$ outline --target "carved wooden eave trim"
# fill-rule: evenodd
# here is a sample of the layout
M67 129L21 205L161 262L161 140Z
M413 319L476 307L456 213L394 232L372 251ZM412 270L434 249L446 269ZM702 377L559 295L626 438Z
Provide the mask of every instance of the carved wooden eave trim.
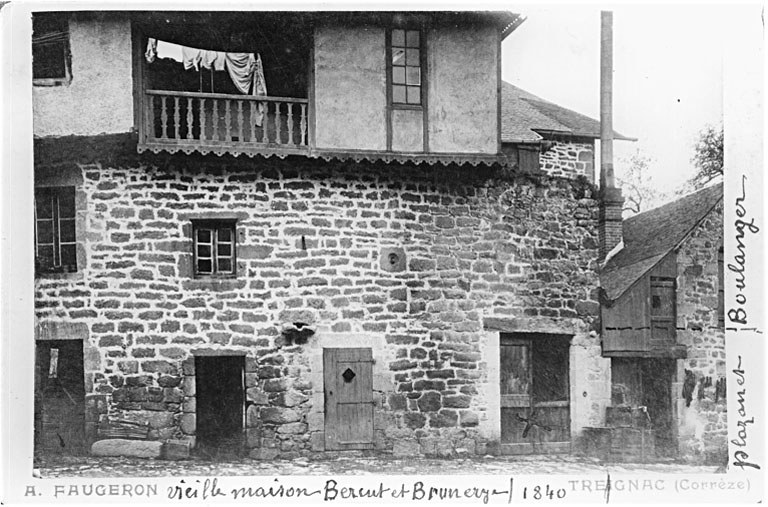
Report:
M156 154L166 152L170 154L181 153L187 154L198 153L204 155L213 154L219 156L227 155L236 156L244 155L251 158L258 156L266 158L276 157L284 160L287 156L296 155L314 159L321 159L327 162L335 161L374 162L394 163L418 165L464 165L494 167L503 167L507 165L507 158L504 154L433 153L424 154L418 153L398 153L379 151L364 151L322 150L318 149L263 145L257 146L231 143L219 145L209 144L174 142L139 142L137 148L139 153L150 152Z

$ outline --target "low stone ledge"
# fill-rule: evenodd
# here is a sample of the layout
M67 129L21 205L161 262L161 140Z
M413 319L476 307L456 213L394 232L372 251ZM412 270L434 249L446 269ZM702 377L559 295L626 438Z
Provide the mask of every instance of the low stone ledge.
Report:
M118 456L148 458L160 458L163 446L162 442L155 441L117 439L106 439L94 442L91 448L91 454L95 456Z

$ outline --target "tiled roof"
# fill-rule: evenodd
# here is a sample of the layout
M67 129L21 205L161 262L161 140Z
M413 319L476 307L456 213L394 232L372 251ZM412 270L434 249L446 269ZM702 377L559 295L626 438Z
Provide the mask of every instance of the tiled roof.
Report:
M623 248L610 258L602 270L600 276L601 286L610 300L615 300L625 292L631 285L652 268L671 251L677 247L714 208L723 198L723 184L719 183L708 187L657 208L638 214L623 221Z
M534 142L543 139L545 134L555 134L564 136L600 138L600 125L599 121L542 99L507 82L502 82L502 142ZM614 139L623 140L635 140L620 134L614 131Z

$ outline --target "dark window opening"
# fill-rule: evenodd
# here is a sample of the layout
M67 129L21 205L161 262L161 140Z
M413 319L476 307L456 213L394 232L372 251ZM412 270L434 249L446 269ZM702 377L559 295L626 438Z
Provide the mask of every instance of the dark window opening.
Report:
M75 191L74 187L47 187L35 189L35 236L36 268L38 272L77 272L76 245L76 224Z
M236 229L234 220L213 221L193 221L194 257L195 275L199 277L209 277L213 276L232 277L236 275L236 258L235 254L236 244Z
M71 78L70 64L68 16L64 13L58 12L33 13L32 59L33 77L35 84L59 84Z
M423 77L422 52L422 35L420 30L392 29L390 35L390 47L391 99L392 104L422 105L422 81Z

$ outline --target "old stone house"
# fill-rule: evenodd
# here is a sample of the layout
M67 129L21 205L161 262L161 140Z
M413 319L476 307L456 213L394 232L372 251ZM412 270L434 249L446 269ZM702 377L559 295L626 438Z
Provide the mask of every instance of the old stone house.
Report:
M447 456L495 453L568 452L586 428L603 426L611 400L610 359L601 348L598 266L598 199L593 184L546 164L533 174L509 163L503 149L500 47L522 20L513 13L73 12L35 14L33 21L35 191L36 449L43 453L86 453L94 441L117 437L188 446L204 455L226 450L265 459L350 450ZM180 47L178 59L156 54L162 42ZM575 138L593 138L578 130Z
M727 459L724 310L723 303L723 186L720 182L665 205L634 216L622 222L623 240L609 257L602 270L600 278L603 294L602 321L603 355L611 359L612 401L608 423L630 416L632 408L646 407L642 418L650 432L657 456L680 457L690 461L720 463Z

